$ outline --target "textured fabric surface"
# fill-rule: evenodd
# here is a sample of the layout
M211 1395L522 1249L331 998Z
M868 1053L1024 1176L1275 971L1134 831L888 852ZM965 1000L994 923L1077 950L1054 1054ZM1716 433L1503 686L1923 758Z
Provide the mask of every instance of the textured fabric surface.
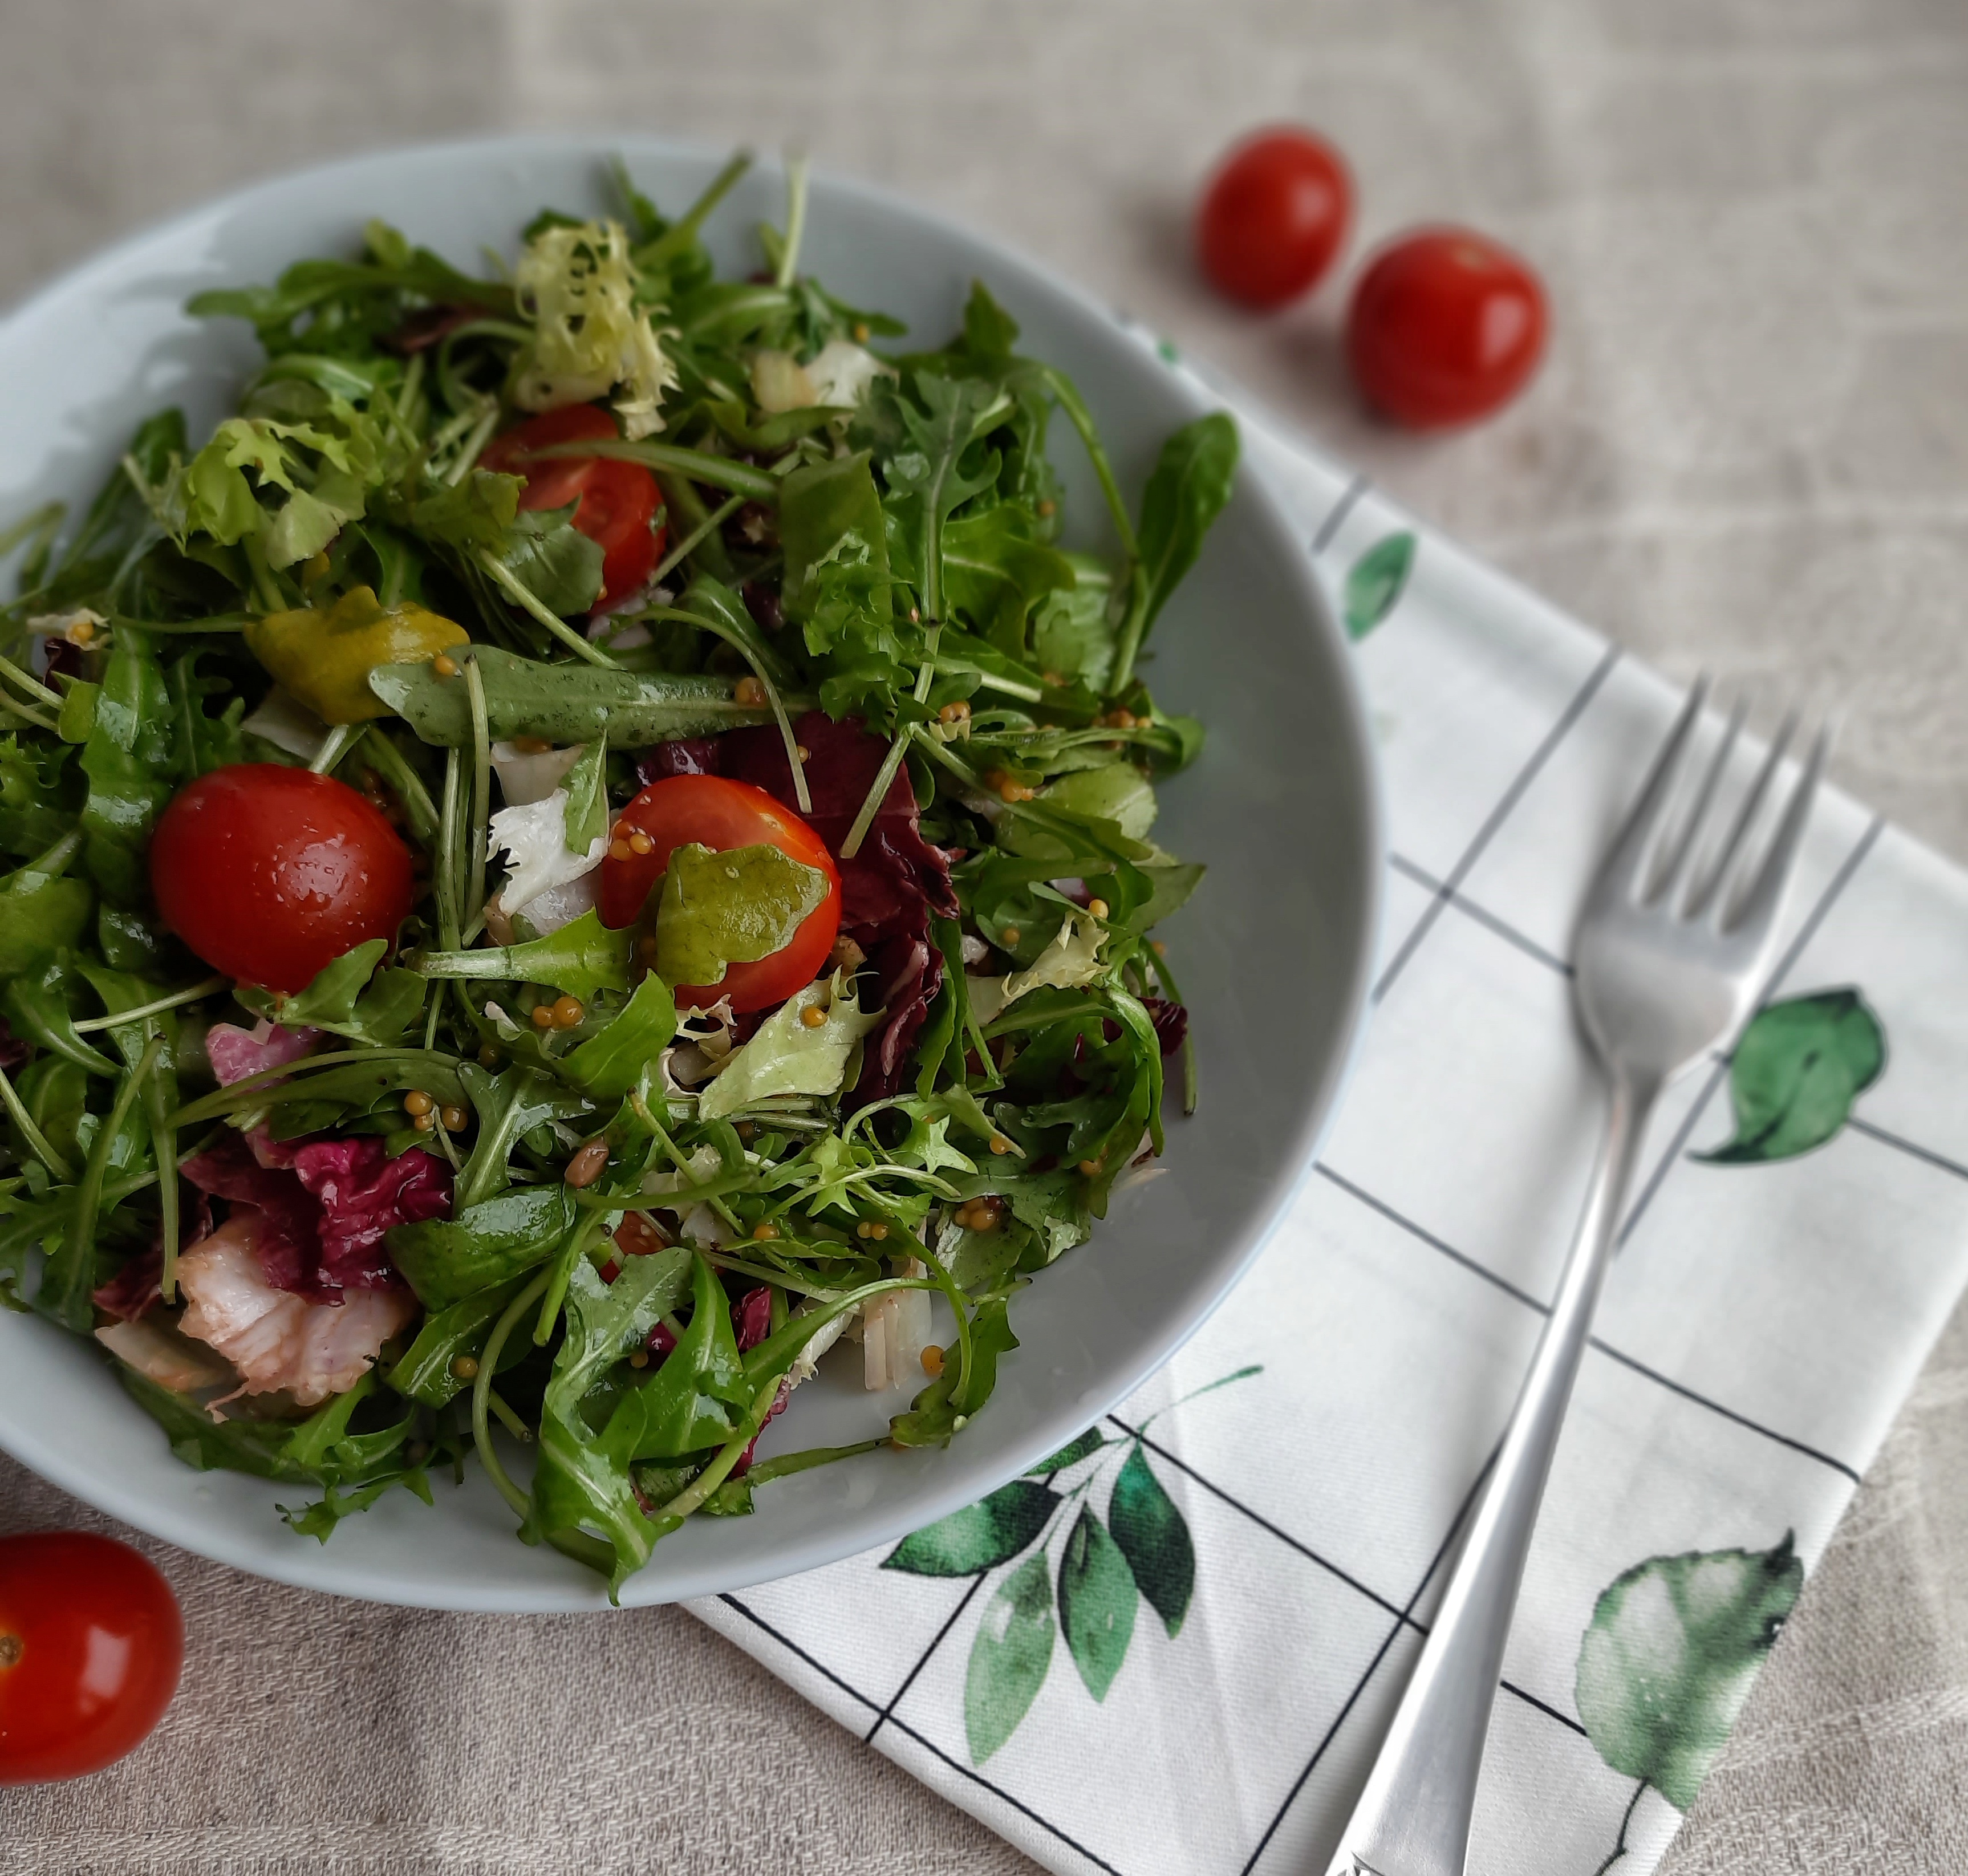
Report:
M596 121L807 148L1005 234L1232 371L1411 506L1669 671L1766 672L1845 704L1842 780L1957 859L1968 856L1968 671L1958 655L1960 596L1968 585L1968 20L1953 0L1487 0L1486 4L1001 0L995 5L631 4L619 0L421 0L417 6L120 0L60 9L7 0L0 21L0 293L10 296L124 228L221 187L331 153L468 129ZM521 1621L375 1611L269 1587L173 1553L160 1559L185 1599L193 1638L187 1690L149 1748L88 1786L9 1794L0 1869L32 1871L1030 1870L1024 1858L873 1755L681 1612ZM1824 1559L1665 1870L1711 1875L1968 1868L1968 1326L1957 1321ZM1351 152L1363 183L1364 236L1422 218L1465 217L1520 244L1545 268L1559 321L1549 368L1521 406L1468 436L1418 442L1373 425L1348 397L1332 344L1340 296L1261 322L1211 303L1186 266L1184 215L1200 167L1241 127L1280 115L1319 121ZM98 1520L0 1460L0 1528Z

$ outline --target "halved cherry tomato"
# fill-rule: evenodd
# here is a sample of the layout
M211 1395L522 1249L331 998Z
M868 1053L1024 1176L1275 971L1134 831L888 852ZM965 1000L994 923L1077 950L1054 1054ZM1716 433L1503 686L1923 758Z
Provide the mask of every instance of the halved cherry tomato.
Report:
M1355 289L1347 319L1346 347L1355 380L1370 401L1405 425L1426 429L1461 423L1490 414L1513 397L1533 374L1543 351L1548 320L1545 292L1535 272L1517 255L1482 234L1452 227L1418 231L1384 247L1371 262Z
M597 602L626 597L644 584L662 557L666 530L651 526L661 500L654 475L639 464L599 458L539 458L529 453L555 445L588 440L620 439L614 417L597 406L578 403L544 412L493 438L482 453L478 464L490 471L522 476L526 483L518 505L531 512L561 508L577 503L571 524L604 548L603 588Z
M153 838L149 859L151 888L166 923L202 960L238 980L286 994L303 990L325 965L357 944L393 934L411 908L414 892L411 854L384 816L360 793L331 777L273 764L241 764L216 770L188 784L164 810Z
M169 1585L151 1562L127 1544L89 1532L50 1532L0 1538L0 1785L42 1782L92 1774L125 1755L150 1733L170 1703L178 1683L184 1648L182 1617Z
M643 789L617 817L615 828L644 833L652 843L649 852L636 854L613 829L601 870L600 910L604 924L617 929L636 923L652 888L662 880L674 847L694 842L717 852L766 843L824 874L828 883L827 895L784 948L759 961L731 963L716 986L673 987L679 1005L701 1008L729 996L734 1012L751 1011L782 1002L814 980L826 962L837 936L842 895L837 865L824 843L804 820L765 791L747 783L707 775L665 778Z
M1201 266L1212 283L1228 296L1263 310L1281 306L1313 287L1325 272L1344 241L1351 218L1352 191L1350 173L1338 152L1323 139L1305 130L1282 127L1254 135L1230 153L1209 183L1198 214L1197 238Z

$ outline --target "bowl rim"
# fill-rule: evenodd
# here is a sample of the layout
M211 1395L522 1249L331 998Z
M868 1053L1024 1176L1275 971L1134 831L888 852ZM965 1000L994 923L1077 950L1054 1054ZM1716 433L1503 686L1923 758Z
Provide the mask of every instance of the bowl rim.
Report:
M1219 1265L1196 1306L1071 1403L1074 1424L1092 1424L1117 1407L1177 1354L1245 1278L1309 1180L1364 1049L1386 908L1387 826L1384 784L1360 676L1309 547L1297 557L1309 629L1325 639L1337 679L1335 700L1348 742L1362 871L1353 959L1336 1004L1342 1045L1332 1048L1300 1115L1270 1192L1245 1223L1241 1249ZM608 1606L598 1577L594 1596L489 1587L486 1593L401 1580L390 1567L338 1565L329 1546L298 1543L275 1559L231 1543L226 1525L141 1499L47 1447L28 1425L0 1418L0 1450L83 1502L180 1548L266 1580L388 1606L526 1614ZM131 251L188 234L217 215L380 165L474 157L487 161L551 156L679 157L717 163L727 152L698 139L625 130L512 132L403 141L299 167L214 195L107 241L0 312L0 343L47 304L125 265ZM717 1594L802 1573L885 1544L976 1501L1047 1456L1065 1437L1047 1433L1011 1448L984 1480L923 1487L904 1518L891 1511L848 1536L798 1538L776 1547L763 1568L742 1562L665 1589L643 1572L623 1585L623 1609ZM882 186L814 163L810 180L898 222L955 235L997 267L1067 304L1118 345L1141 348L1144 331L1089 291L1005 240ZM1245 454L1239 487L1285 539L1300 534L1280 496ZM1226 403L1192 372L1172 381L1198 416ZM762 171L784 170L783 159L755 152Z

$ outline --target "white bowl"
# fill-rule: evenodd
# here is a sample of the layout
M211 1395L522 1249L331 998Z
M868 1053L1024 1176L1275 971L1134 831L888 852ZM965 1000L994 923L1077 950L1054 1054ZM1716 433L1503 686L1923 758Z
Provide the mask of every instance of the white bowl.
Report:
M1134 1391L1197 1327L1244 1272L1306 1169L1333 1108L1361 1028L1378 910L1382 839L1369 735L1344 644L1290 519L1248 474L1157 629L1147 674L1164 704L1202 717L1210 738L1198 765L1167 788L1158 839L1212 868L1202 890L1166 933L1191 1006L1202 1097L1194 1119L1171 1118L1165 1172L1118 1198L1092 1240L1041 1276L1012 1306L1021 1347L1003 1363L989 1407L944 1451L879 1451L772 1484L749 1519L694 1521L661 1544L622 1598L636 1605L707 1594L808 1569L894 1539L979 1497L1063 1443ZM197 435L226 409L256 351L243 324L193 322L180 309L197 289L269 280L296 257L354 251L364 220L378 215L469 267L485 245L506 254L539 206L604 212L606 157L620 151L639 185L674 213L714 174L722 154L641 137L523 137L416 149L351 160L253 187L125 242L47 289L0 324L0 521L55 495L86 501L143 416L176 401ZM191 1550L275 1580L397 1603L473 1610L542 1611L604 1605L601 1580L555 1551L519 1543L513 1518L474 1465L459 1489L440 1483L434 1509L397 1492L319 1544L290 1532L274 1509L308 1490L180 1464L96 1349L36 1318L0 1314L0 1446L60 1486L115 1516ZM1195 392L1096 304L1016 254L872 189L824 176L814 182L802 264L850 302L894 312L927 344L953 332L970 280L982 277L1024 326L1024 348L1070 372L1090 405L1132 500L1166 434L1202 408ZM904 1404L838 1372L810 1384L769 1434L767 1451L866 1438ZM782 217L782 180L770 169L749 174L715 217L709 236L723 270L756 267L755 224ZM1053 446L1069 484L1066 513L1086 529L1101 506L1070 430L1057 422Z

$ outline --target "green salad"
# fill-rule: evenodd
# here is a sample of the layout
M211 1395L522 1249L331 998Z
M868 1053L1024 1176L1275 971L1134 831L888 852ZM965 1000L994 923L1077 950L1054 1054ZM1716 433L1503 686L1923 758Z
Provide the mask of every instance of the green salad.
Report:
M181 1460L291 1485L283 1516L317 1538L385 1493L481 1464L530 1542L552 1544L620 1586L688 1516L744 1515L770 1480L882 1447L946 1444L991 1396L1030 1280L1086 1237L1196 1092L1186 1008L1155 927L1202 875L1154 843L1157 782L1195 758L1200 726L1158 707L1141 675L1150 632L1232 489L1238 445L1228 419L1208 416L1172 435L1133 508L1070 382L1018 350L1018 328L981 283L934 350L800 272L804 172L746 278L718 278L701 232L746 166L741 157L672 219L616 171L613 218L541 212L481 278L372 222L358 256L300 260L273 284L199 294L195 315L251 322L265 356L228 416L196 445L176 409L149 418L85 513L47 507L0 538L18 574L0 634L0 902L1 1299L95 1341ZM890 1414L881 1440L754 1457L759 1435L832 1344ZM1118 548L1107 558L1067 550L1048 437L1064 422L1092 462Z

